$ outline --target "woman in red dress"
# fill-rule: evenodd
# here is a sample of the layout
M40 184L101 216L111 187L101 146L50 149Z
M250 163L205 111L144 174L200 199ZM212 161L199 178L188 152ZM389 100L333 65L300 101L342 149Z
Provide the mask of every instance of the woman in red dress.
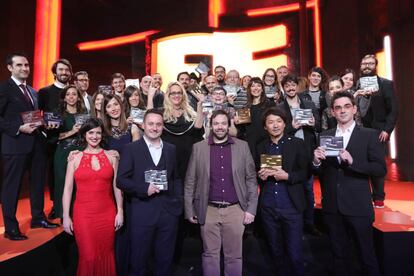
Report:
M103 129L101 119L91 118L81 128L79 132L85 148L81 154L77 154L68 162L63 199L63 221L64 231L74 236L78 247L79 255L79 260L77 272L78 276L83 275L87 276L94 275L105 276L116 275L114 252L114 241L115 231L119 229L123 223L122 193L115 185L116 174L118 163L118 156L103 150L101 146ZM74 179L76 183L76 196L73 207L73 223L70 214L70 208L73 190Z

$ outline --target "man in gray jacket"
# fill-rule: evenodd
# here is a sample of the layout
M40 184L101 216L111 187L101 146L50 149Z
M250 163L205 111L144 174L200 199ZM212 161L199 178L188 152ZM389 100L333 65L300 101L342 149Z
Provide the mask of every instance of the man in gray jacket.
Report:
M229 136L230 116L223 110L218 110L213 112L210 123L212 130L209 138L194 145L187 172L184 191L185 209L185 216L192 223L201 225L201 235L203 242L202 262L204 275L220 275L220 251L223 246L225 275L242 275L242 239L245 225L252 223L255 217L258 198L258 189L254 162L247 143L238 139Z

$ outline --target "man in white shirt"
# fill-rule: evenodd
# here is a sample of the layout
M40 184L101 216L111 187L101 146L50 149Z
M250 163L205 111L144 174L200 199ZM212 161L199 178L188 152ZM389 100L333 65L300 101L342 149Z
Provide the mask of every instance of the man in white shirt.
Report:
M378 264L375 254L373 243L372 224L374 220L374 214L369 183L369 178L373 176L380 177L386 175L386 167L382 148L375 130L356 126L354 116L357 110L353 96L347 92L338 92L333 97L331 105L333 115L338 123L336 129L331 129L321 133L321 136L342 136L344 141L344 148L340 151L338 156L327 156L324 147L318 147L314 152L313 165L319 174L322 190L322 209L329 236L334 257L335 275L355 275L352 271L352 259L349 233L353 232L360 253L363 271L362 275L380 275Z
M89 87L89 80L88 73L85 71L79 71L74 74L74 83L75 85L81 93L83 98L84 104L89 114L91 109L92 98L88 93L87 91Z

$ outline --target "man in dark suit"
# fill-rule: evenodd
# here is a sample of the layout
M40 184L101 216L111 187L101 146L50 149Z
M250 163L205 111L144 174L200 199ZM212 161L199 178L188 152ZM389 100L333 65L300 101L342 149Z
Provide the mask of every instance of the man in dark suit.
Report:
M380 77L376 75L376 68L378 61L374 55L366 55L361 61L361 65L360 69L361 73L361 77L377 76L379 91L363 91L362 95L368 103L366 109L361 111L362 122L365 127L372 128L377 130L378 138L384 148L389 140L391 134L395 127L398 114L397 102L392 81ZM375 208L384 208L384 201L385 197L384 186L384 177L374 177L371 178L373 192L372 193L372 198ZM358 92L362 92L359 89Z
M56 224L49 223L46 219L43 211L44 203L45 161L46 161L45 150L45 137L35 124L29 123L23 123L21 113L36 110L38 105L36 92L25 83L30 73L30 68L28 60L24 54L10 54L7 59L7 67L11 74L11 78L4 83L0 85L0 116L1 148L4 177L2 192L2 207L5 229L4 236L12 240L23 240L28 238L20 232L18 222L16 218L16 210L20 187L24 173L27 167L30 167L30 197L32 221L31 222L31 228L56 228Z
M313 154L313 152L316 147L316 132L319 132L321 125L319 113L309 94L302 95L297 93L299 79L295 76L289 74L284 77L281 83L285 92L285 97L283 101L279 106L286 113L286 127L284 132L289 135L294 136L303 140L305 145L309 160L309 165ZM308 180L304 183L305 195L307 199L307 207L304 213L304 228L306 232L315 236L322 236L321 232L315 227L314 220L314 188L313 190L314 181L313 177L310 173ZM314 117L306 124L302 124L295 119L294 115L298 109L311 109Z
M386 173L386 167L382 148L376 131L357 126L354 119L357 109L353 96L347 92L337 92L333 97L331 105L333 115L337 121L337 128L322 132L320 136L343 136L344 148L340 151L338 156L327 156L324 148L318 147L314 152L313 164L319 173L322 190L322 203L324 218L328 230L334 257L335 275L353 275L350 270L351 265L350 260L349 233L354 232L363 265L364 275L379 275L379 269L373 246L372 225L374 217L369 181L370 176L383 177Z
M304 275L304 266L302 248L303 224L302 214L306 207L306 202L303 185L309 177L309 160L303 140L289 135L284 132L287 121L283 110L276 108L270 108L264 112L263 119L263 125L268 134L268 138L257 145L256 165L259 169L258 174L261 181L261 197L260 206L262 220L263 224L277 271L277 275ZM270 167L265 164L261 163L261 155L263 154L274 156L281 156L282 161L281 167L275 166Z
M154 275L171 275L173 257L177 232L178 219L183 210L183 192L181 180L179 179L176 164L176 153L175 146L165 142L160 139L163 127L163 118L162 111L151 109L146 112L143 123L144 135L142 139L126 145L121 156L117 177L117 186L131 197L131 213L126 215L130 217L131 223L130 227L131 253L129 264L130 270L128 275L146 275L147 262L153 248L155 255ZM168 189L164 190L158 187L153 183L146 183L145 172L149 170L167 170Z
M90 113L92 104L92 98L93 97L88 94L89 82L89 77L87 72L85 71L79 71L74 74L74 83L75 85L81 93L83 98L84 103L88 113Z

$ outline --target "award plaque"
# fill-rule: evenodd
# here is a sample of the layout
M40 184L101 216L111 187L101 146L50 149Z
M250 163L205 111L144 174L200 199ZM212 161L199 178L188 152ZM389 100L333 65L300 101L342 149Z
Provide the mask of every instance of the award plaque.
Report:
M207 99L209 100L205 100L202 104L202 109L203 113L207 114L212 112L214 109L215 111L214 106L211 100Z
M359 80L360 85L360 89L368 91L375 92L379 90L379 87L378 80L377 76L368 76L366 77L361 77Z
M210 69L204 62L200 62L195 70L197 72L200 74L204 74L208 73Z
M109 85L99 85L98 88L98 92L99 92L106 95L107 94L113 94L113 91L111 86Z
M165 170L148 170L144 172L145 178L145 182L154 184L160 191L164 191L168 190L167 173L167 171Z
M33 111L29 111L20 113L24 124L29 123L34 125L35 126L39 126L44 125L45 121L44 123L43 115L41 110L37 110Z
M133 122L137 124L142 124L143 122L144 117L146 110L144 110L137 108L131 108L130 115L133 118Z
M274 99L276 92L276 87L274 86L265 86L265 93L267 98L270 99Z
M75 117L75 121L77 125L81 125L82 126L90 117L90 115L88 114L76 114Z
M203 90L199 84L195 84L195 85L189 87L189 91L193 93L195 95L200 94L204 94Z
M239 120L238 123L241 124L251 123L251 121L250 108L243 108L236 110L236 112L237 115Z
M294 113L294 119L298 121L301 125L309 125L311 120L313 116L312 109L302 109L298 108L300 109L296 109Z
M224 88L226 92L226 96L235 97L237 96L238 92L240 89L240 87L239 86L227 85L226 85L222 88Z
M60 126L63 122L62 118L61 118L60 114L52 112L44 112L44 117L43 115L44 121L47 126L52 125Z
M125 82L125 87L132 86L134 86L138 88L140 87L139 84L139 80L138 78L136 79L126 79Z
M327 157L328 156L335 157L339 155L340 150L342 150L344 145L343 138L342 136L337 137L335 136L320 136L320 146L325 149L325 153Z
M261 154L260 158L261 162L260 168L272 168L276 167L281 168L282 166L282 156L280 155L275 155Z

